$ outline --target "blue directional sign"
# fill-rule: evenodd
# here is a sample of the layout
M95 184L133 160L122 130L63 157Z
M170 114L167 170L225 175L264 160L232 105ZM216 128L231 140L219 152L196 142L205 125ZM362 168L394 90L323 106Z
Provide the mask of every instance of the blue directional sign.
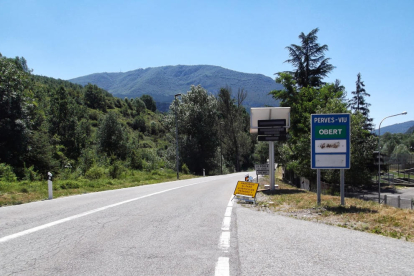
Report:
M311 169L350 169L350 114L311 114Z

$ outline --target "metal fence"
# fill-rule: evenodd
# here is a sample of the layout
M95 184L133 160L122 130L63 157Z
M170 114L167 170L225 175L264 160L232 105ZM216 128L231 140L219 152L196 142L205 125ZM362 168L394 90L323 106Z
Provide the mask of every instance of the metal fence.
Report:
M406 198L402 197L399 195L386 195L386 194L380 196L380 203L398 208L406 209L410 209L413 210L414 208L414 199L412 198ZM351 195L346 195L348 196L358 198L365 200L368 200L378 202L378 195L368 194L349 194Z

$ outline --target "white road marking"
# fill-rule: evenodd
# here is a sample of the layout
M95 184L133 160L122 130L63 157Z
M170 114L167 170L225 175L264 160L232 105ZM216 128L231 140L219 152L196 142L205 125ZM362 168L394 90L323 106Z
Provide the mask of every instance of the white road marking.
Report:
M229 276L229 258L227 257L219 257L218 260L217 264L216 262L215 272L215 276Z
M208 180L195 183L182 186L169 189L139 197L124 201L113 204L92 210L62 219L42 225L29 229L10 235L0 238L0 243L3 243L13 239L27 235L47 228L82 217L96 213L101 211L128 203L145 198L160 194L174 190L195 185L200 184L211 181L212 180Z
M219 247L225 252L229 252L228 251L230 247L230 232L222 232L220 239Z
M229 231L230 229L231 221L231 217L224 217L222 225L222 228L220 228L224 231Z
M227 217L231 217L232 209L232 207L227 207L226 210L225 215L223 216Z
M219 248L224 252L222 253L227 253L229 252L230 244L230 231L229 233L231 222L231 218L233 202L232 199L233 199L233 195L232 195L228 203L224 217L222 225L222 232L220 238L219 244ZM219 257L215 268L215 276L229 276L230 274L229 263L229 258L227 257Z

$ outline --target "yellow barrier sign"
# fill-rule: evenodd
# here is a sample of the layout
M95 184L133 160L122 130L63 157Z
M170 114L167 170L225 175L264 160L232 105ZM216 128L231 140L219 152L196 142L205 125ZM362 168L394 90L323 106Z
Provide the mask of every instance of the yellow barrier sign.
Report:
M234 195L243 195L250 196L254 198L256 195L257 190L259 185L258 183L247 182L243 181L238 181L234 193Z

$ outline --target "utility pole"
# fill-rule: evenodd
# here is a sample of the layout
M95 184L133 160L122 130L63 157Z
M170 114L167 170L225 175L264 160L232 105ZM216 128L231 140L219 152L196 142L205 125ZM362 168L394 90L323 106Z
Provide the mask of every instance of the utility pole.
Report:
M178 120L177 116L178 104L177 96L181 96L181 94L176 94L175 97L175 112L176 130L176 164L177 180L179 180L179 151L178 134Z

